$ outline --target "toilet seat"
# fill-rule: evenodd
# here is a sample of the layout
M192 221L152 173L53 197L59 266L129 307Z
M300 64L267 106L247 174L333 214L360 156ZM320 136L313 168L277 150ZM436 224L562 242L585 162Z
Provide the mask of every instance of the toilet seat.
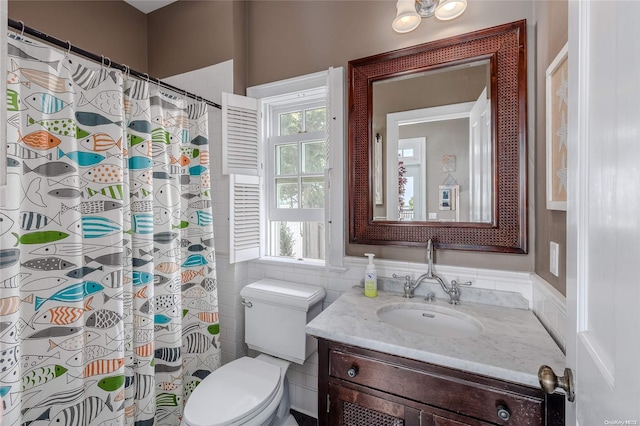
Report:
M221 367L210 374L197 386L186 405L183 417L184 424L190 426L216 426L243 423L257 414L273 401L281 385L281 370L278 366L255 358L243 357Z

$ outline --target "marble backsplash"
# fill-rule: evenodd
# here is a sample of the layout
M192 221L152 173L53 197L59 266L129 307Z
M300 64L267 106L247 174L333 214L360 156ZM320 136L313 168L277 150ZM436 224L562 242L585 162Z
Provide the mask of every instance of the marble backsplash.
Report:
M482 288L474 288L473 284L470 286L460 286L460 303L470 302L498 306L523 309L529 309L529 301L523 297L521 293L508 291ZM438 282L429 280L423 280L421 284L414 290L414 298L423 298L430 294L434 294L437 299L442 299L448 301L449 297ZM403 293L403 289L405 282L405 277L394 278L378 276L378 289L385 291ZM363 287L363 279L359 284ZM412 279L412 282L416 281Z

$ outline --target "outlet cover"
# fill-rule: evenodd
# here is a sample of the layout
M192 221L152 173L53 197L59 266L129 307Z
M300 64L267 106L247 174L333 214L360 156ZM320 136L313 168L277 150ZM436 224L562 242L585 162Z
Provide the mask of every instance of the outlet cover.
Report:
M549 255L550 263L550 273L557 277L559 276L559 244L555 242L551 241L550 244L550 257Z

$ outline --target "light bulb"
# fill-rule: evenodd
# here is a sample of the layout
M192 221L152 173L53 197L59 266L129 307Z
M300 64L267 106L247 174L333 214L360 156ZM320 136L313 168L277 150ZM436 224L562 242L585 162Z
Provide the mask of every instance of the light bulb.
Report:
M452 2L451 2L444 4L443 8L445 11L449 11L453 10L456 6L456 4Z
M450 20L456 18L462 14L466 10L467 4L467 0L441 0L439 5L436 10L435 17L440 20Z
M396 7L397 9L397 15L392 24L392 28L399 33L404 33L412 31L420 24L421 18L417 13L415 9L415 0L398 0Z

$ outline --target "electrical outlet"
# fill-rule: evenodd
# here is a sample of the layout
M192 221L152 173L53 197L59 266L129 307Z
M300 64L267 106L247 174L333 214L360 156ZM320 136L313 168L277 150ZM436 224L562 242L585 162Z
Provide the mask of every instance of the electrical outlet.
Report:
M429 212L429 220L436 220L437 218L437 213Z
M551 241L550 244L550 273L557 277L559 276L559 244L555 242Z

